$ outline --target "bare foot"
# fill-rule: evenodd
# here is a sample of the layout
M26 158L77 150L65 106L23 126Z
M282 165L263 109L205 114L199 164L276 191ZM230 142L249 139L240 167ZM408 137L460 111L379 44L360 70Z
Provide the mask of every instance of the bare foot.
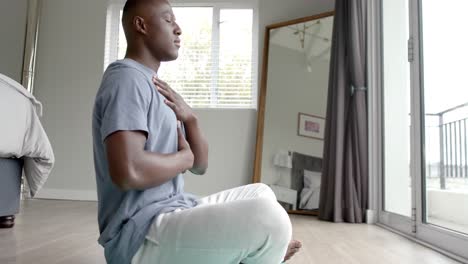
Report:
M291 240L291 241L289 244L286 255L285 256L283 262L288 261L293 255L299 251L302 246L301 242L297 240Z

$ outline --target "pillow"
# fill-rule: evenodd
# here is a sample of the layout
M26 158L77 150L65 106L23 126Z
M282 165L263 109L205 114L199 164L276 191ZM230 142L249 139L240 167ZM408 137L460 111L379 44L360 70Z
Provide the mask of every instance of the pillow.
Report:
M310 188L312 189L320 187L321 181L321 172L312 171L306 170L304 170L304 188Z

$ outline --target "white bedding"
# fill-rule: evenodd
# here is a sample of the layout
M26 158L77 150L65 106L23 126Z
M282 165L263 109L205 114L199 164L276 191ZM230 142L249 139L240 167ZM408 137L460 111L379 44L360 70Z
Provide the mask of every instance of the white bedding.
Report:
M321 173L312 171L304 170L304 187L301 191L300 196L300 200L299 209L304 209L308 210L319 209L320 186L321 178Z
M1 74L0 75L0 122L1 126L0 147L0 158L22 158L24 161L24 171L30 190L31 197L34 197L46 181L52 169L54 162L54 156L52 148L48 138L40 122L39 117L42 113L41 104L23 87L15 81Z

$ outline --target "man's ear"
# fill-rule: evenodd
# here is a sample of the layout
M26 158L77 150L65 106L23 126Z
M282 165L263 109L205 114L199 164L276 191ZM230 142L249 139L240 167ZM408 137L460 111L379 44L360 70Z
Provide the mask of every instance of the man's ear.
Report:
M144 18L143 18L139 16L135 16L133 20L133 24L135 28L136 31L142 34L147 34L147 26L145 22Z

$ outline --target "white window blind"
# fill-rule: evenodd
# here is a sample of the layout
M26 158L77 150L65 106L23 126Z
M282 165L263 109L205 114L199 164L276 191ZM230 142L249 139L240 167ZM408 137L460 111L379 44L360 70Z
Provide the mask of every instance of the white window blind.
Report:
M170 84L172 88L182 95L188 104L195 108L257 108L257 57L258 52L256 6L239 6L237 2L236 6L223 4L214 5L184 6L172 5L178 23L182 30L182 45L179 51L179 58L175 61L162 63L158 73L159 77ZM123 7L122 3L109 5L107 19L106 53L105 66L113 61L124 58L127 45L120 21Z

